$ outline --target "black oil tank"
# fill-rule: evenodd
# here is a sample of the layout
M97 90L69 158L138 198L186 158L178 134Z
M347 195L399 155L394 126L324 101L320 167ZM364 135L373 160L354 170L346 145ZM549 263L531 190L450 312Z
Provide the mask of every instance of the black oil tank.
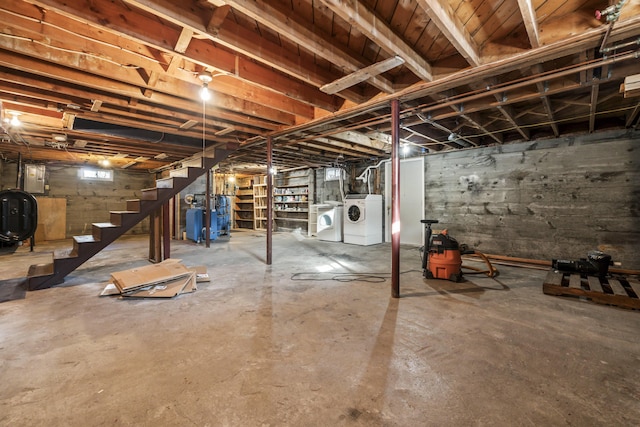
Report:
M37 202L34 196L22 190L4 190L0 192L0 241L9 242L16 242L26 240L34 235L37 227Z

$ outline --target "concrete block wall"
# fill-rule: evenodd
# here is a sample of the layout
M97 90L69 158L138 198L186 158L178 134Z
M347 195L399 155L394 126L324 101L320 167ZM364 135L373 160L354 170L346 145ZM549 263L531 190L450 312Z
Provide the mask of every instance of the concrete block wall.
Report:
M468 150L427 156L425 166L425 218L439 219L438 228L447 228L457 240L485 253L548 260L554 258L573 259L584 258L589 251L598 249L608 253L625 268L640 269L640 132L626 131L613 131L605 133Z

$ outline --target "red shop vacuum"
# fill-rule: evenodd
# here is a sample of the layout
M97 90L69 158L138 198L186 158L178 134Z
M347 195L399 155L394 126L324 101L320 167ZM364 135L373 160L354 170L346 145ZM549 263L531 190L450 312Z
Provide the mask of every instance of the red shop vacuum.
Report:
M469 250L465 245L459 245L456 239L448 235L448 233L446 229L437 234L432 233L431 225L440 222L437 220L430 220L424 219L420 221L425 225L425 245L420 248L421 253L423 274L426 279L442 279L457 282L462 280L463 272L463 268L473 270L472 274L482 273L486 274L490 277L494 277L498 273L484 254L473 250ZM488 266L488 270L481 270L474 267L466 266L462 266L462 254L474 254L480 256Z

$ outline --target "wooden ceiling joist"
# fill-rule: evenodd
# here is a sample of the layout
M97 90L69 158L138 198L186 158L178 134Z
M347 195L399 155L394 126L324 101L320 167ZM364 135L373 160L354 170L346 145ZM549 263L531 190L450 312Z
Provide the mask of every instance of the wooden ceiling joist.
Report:
M398 36L365 5L358 0L319 0L344 20L354 25L364 34L378 45L390 55L399 55L405 62L406 67L412 71L417 77L424 81L429 81L433 80L433 73L431 69L431 65L419 54L403 40Z
M530 44L532 48L536 48L540 47L540 38L537 20L536 12L531 0L518 0L518 4L529 39Z
M449 150L580 132L596 132L601 127L638 127L640 113L635 90L618 91L625 78L637 73L640 26L640 2L627 2L615 26L593 18L593 2L577 1L490 0L476 1L415 0L407 1L338 0L187 0L179 2L168 0L16 0L0 4L0 102L15 106L25 124L20 131L5 130L6 157L30 151L34 157L45 158L48 149L57 163L91 161L100 156L128 155L118 165L137 157L150 158L129 168L154 170L197 152L196 143L204 136L207 145L235 143L241 147L234 158L254 162L265 162L264 141L269 135L278 147L273 157L280 168L332 163L341 150L348 161L388 157L391 125L390 101L400 100L401 139L434 151ZM127 140L73 129L82 118L120 126L146 128L175 138L172 143ZM202 109L197 75L204 70L214 77L208 86L217 98ZM66 134L69 140L58 143L52 139L54 133ZM597 53L605 37L606 56ZM417 114L427 117L432 126L426 126ZM406 62L395 65L396 57Z
M301 24L280 10L261 0L225 0L226 3L269 28L279 33L313 53L325 59L349 72L354 72L368 65L364 58L360 59L337 48L329 43L330 37L317 29L313 29ZM394 93L394 88L391 82L377 75L369 80L372 85L387 93Z
M417 0L419 5L425 10L430 18L435 24L441 32L445 34L448 39L456 48L461 55L467 60L470 65L475 66L480 65L482 62L480 51L474 40L457 17L448 2L439 0Z

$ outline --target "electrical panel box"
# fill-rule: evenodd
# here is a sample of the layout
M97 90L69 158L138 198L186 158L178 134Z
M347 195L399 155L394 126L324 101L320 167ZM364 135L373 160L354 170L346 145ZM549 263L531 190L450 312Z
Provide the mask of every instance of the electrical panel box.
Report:
M25 168L24 175L24 191L34 194L43 194L45 191L45 165L40 165L28 164L23 168Z

